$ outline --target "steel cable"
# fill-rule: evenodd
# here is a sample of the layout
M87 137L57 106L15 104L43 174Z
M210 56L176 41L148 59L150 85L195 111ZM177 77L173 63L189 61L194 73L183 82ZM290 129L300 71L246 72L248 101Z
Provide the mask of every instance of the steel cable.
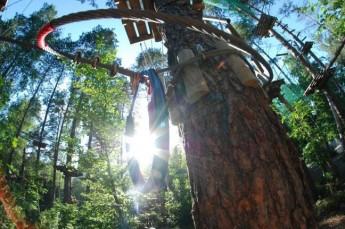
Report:
M46 51L58 56L63 56L72 59L74 55L58 52L45 43L45 37L52 32L58 27L75 22L89 20L105 18L111 18L128 20L133 21L147 21L153 23L161 24L165 23L176 24L183 26L194 31L202 33L227 42L234 48L244 55L249 56L258 61L257 68L261 68L260 64L265 68L269 75L267 82L270 82L273 78L273 72L269 65L263 57L243 40L233 35L217 29L198 20L193 19L189 17L171 15L157 12L142 10L112 9L101 9L97 10L94 10L70 14L53 20L48 24L45 25L40 31L37 37L38 46ZM122 73L133 77L134 72L126 70L126 73ZM99 65L105 68L109 68L109 65L99 63ZM89 63L93 61L84 59L81 62ZM265 74L266 73L261 70L261 73Z

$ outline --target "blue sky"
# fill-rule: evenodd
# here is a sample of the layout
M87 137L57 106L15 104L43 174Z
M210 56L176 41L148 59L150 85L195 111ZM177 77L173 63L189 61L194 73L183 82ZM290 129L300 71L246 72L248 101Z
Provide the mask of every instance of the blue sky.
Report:
M118 41L119 39L118 58L122 58L122 66L128 68L135 63L135 59L141 49L139 44L130 45L126 34L123 26L120 20L108 19L104 20L97 20L75 23L62 27L64 35L71 35L72 39L77 39L81 33L90 31L90 30L98 25L103 25L101 26L115 29L117 36ZM94 8L87 3L82 4L77 0L21 0L20 2L16 3L19 0L9 0L8 4L9 8L4 12L2 14L2 19L5 20L13 17L17 13L22 13L24 9L24 15L29 15L33 12L38 10L42 7L45 2L51 4L55 6L58 13L58 17L71 13L89 10ZM149 47L153 46L161 48L161 43L157 43L153 41L146 41L146 46ZM97 3L99 8L108 8L105 4L106 0L98 0ZM13 2L14 4L10 6Z

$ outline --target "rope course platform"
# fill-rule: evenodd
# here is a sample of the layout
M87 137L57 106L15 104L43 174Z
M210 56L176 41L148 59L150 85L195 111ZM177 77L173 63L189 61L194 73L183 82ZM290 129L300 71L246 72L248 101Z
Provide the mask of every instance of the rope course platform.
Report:
M320 74L315 77L309 85L306 90L304 94L307 95L308 95L312 94L315 90L323 88L325 84L328 80L330 78L335 74L335 68L330 68L328 69L327 69Z
M320 89L324 87L325 83L335 74L335 70L336 70L333 66L337 59L341 53L345 45L345 37L342 41L342 42L338 48L337 49L334 56L327 66L323 72L314 78L307 88L304 93L305 95L309 95L313 93L316 89Z
M56 169L62 173L66 176L75 177L79 177L83 176L83 173L72 167L67 167L63 165L58 165L57 164Z
M122 21L129 40L130 44L132 44L140 42L154 38L156 42L163 40L157 28L157 24L151 22L147 23L143 21L137 21L137 22L129 20L123 19ZM141 10L149 10L154 11L154 6L152 0L115 0L115 4L118 5L118 9L127 9L132 10L130 9Z
M269 35L269 30L271 30L275 24L277 20L277 18L266 14L261 14L259 21L254 31L254 33L258 36L264 37L268 37Z
M306 41L308 42L305 42L303 46L301 51L302 55L305 55L309 53L314 44L314 42L310 41Z

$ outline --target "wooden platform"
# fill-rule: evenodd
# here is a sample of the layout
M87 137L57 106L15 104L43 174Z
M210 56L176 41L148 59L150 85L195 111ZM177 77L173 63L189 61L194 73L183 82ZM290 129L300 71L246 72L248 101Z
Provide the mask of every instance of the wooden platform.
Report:
M327 69L320 74L314 78L304 93L305 95L309 95L313 93L316 89L322 89L325 85L329 78L330 78L333 76L334 76L336 68L332 67L332 68Z
M157 42L162 40L162 38L158 30L157 25L153 23L142 22L135 22L127 20L122 20L122 22L124 26L130 43L132 44L147 40L152 39L154 38ZM129 9L146 10L150 10L154 11L154 7L153 2L152 0L114 0L119 9Z
M301 54L302 53L304 55L308 54L310 51L314 43L315 42L308 41L306 42L305 42L302 48Z
M272 100L279 97L280 93L281 86L284 84L284 80L276 80L271 83L267 89L267 93L270 99Z
M272 29L277 20L277 18L266 14L262 14L256 27L254 31L255 35L263 37L265 37L269 36L269 30Z

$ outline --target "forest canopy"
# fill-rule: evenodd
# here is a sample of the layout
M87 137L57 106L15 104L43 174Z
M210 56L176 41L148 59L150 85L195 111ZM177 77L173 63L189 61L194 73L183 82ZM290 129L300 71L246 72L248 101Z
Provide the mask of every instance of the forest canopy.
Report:
M168 108L170 113L169 86L173 85L182 115L188 122L179 121L177 127L170 122L170 153L163 188L145 193L136 189L131 168L133 158L137 161L145 178L151 177L154 146L150 149L150 102L155 99L152 84L140 82L123 74L109 75L108 70L96 65L104 63L130 67L131 71L139 73L149 69L159 70L177 66L181 53L175 50L190 45L183 40L177 49L170 41L180 36L193 40L192 52L202 54L205 48L214 45L196 46L193 42L206 37L197 33L183 33L181 28L159 26L158 31L164 35L162 41L148 40L132 45L126 40L125 22L112 25L105 23L72 31L62 27L47 37L47 42L62 53L72 53L75 60L57 57L36 47L36 37L40 28L55 18L62 16L58 11L67 1L48 3L26 3L29 8L25 8L24 1L9 1L0 16L0 201L0 228L20 228L20 222L38 228L200 228L203 222L209 220L208 227L226 228L226 218L236 222L236 216L218 213L216 218L206 219L202 208L221 206L219 211L236 199L236 189L254 193L249 183L258 184L253 167L248 174L240 173L238 177L253 176L238 187L232 187L238 181L220 179L222 169L225 175L227 168L218 157L223 152L225 141L232 146L248 138L248 145L238 147L239 151L229 153L239 167L255 165L254 146L250 143L251 139L265 151L281 149L269 149L265 142L279 135L289 136L282 140L303 164L303 185L310 187L315 218L321 228L333 228L326 220L332 217L334 223L345 226L345 153L345 108L345 31L345 4L344 0L318 1L205 0L201 1L171 1L195 17L210 17L205 23L245 41L269 63L273 71L273 81L268 82L256 75L254 89L246 87L240 77L231 79L232 85L218 82L226 69L226 56L214 57L211 67L201 64L207 59L199 58L197 63L176 72L159 74L160 82L166 93ZM211 96L201 97L207 106L215 106L206 118L202 112L187 116L191 112L203 106L198 102L189 104L187 99L193 88L185 81L181 89L173 76L178 73L188 75L186 68L193 73L201 71L208 91L218 90L218 84L225 87ZM118 8L120 4L110 1L81 0L73 2L81 8L69 9L71 13L101 7ZM130 142L138 155L129 155L127 145L128 117L133 114L133 124L140 135ZM228 118L242 120L240 127L227 130L226 124L212 123L213 119L220 121ZM270 129L251 116L267 115L283 124L272 122ZM239 212L248 211L251 201L261 202L254 198L234 204ZM247 106L267 103L269 107L260 114L250 111ZM306 90L317 76L327 78L308 94ZM265 14L272 24L262 31L257 27ZM95 66L78 63L77 54L95 61ZM211 201L217 195L227 195L229 202ZM238 100L220 94L227 90L238 96ZM257 90L257 101L249 101L253 97L247 90ZM226 102L240 105L224 109L220 104ZM251 63L256 60L241 56L240 60ZM281 160L290 160L294 156L277 156ZM5 16L12 9L17 11L13 17ZM247 104L235 103L248 96ZM272 136L259 133L268 129ZM211 115L218 112L222 114L217 119ZM280 194L267 194L277 199ZM233 68L228 75L238 73ZM225 140L218 136L233 136ZM262 157L262 161L275 159ZM132 114L131 107L137 98ZM206 122L197 123L200 117ZM226 185L233 188L228 193ZM202 148L207 148L206 157ZM202 81L198 78L192 84ZM221 222L215 225L213 220ZM267 110L273 109L272 115Z

